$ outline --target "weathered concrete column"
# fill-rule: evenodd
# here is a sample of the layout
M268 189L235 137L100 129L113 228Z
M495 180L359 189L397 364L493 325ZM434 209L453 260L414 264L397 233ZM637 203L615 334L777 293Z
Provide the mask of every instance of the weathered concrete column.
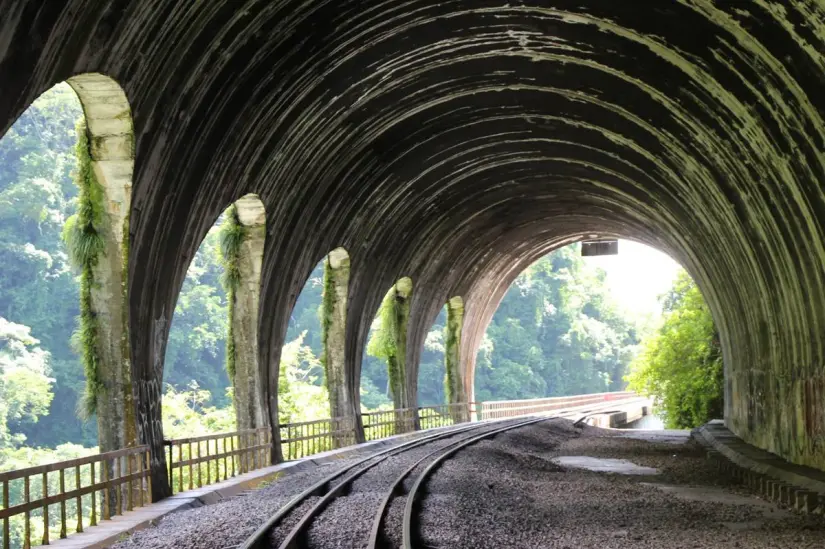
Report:
M231 325L229 331L231 338L226 351L233 354L227 360L233 386L237 429L241 430L261 428L267 426L267 417L263 405L263 384L258 353L258 325L261 273L266 225L264 206L256 195L246 195L234 203L236 219L229 221L239 224L238 238L233 259L236 278L233 282L229 315Z
M464 309L463 300L459 295L450 299L447 304L447 323L445 327L445 393L448 405L467 405L468 403L461 365L461 336L463 327ZM457 406L453 406L450 411L455 421L468 421L469 409Z
M82 355L87 381L84 408L87 413L98 415L98 448L103 452L138 445L131 377L128 314L128 289L126 271L128 263L130 202L134 152L134 135L129 104L120 86L110 78L97 74L87 74L71 78L68 82L78 95L84 109L85 123L79 127L76 181L79 188L78 213L67 224L65 238L74 262L81 270L81 307L80 324Z
M405 276L395 284L394 309L395 320L392 324L394 330L394 338L396 353L394 357L395 367L390 364L389 379L393 394L394 408L399 409L414 410L417 406L417 402L412 401L412 395L416 395L416 391L412 390L409 384L417 381L408 379L406 365L408 330L412 289L412 280ZM417 413L408 411L406 416L398 418L399 427L395 431L400 433L410 425L412 429L417 430L419 426Z
M345 370L345 343L348 294L350 273L350 257L344 248L336 248L330 252L326 259L324 267L324 288L321 314L322 318L322 340L323 350L322 359L325 369L325 376L330 402L330 418L348 418L352 420L352 429L355 430L355 410L353 389L347 381ZM334 441L336 447L355 442L353 437L340 437Z
M411 395L416 393L408 387L411 382L406 374L406 360L407 336L412 288L411 278L403 277L386 293L379 310L380 328L371 338L369 342L369 351L372 355L385 359L387 363L389 383L395 409L410 408L416 408L416 402L410 402Z

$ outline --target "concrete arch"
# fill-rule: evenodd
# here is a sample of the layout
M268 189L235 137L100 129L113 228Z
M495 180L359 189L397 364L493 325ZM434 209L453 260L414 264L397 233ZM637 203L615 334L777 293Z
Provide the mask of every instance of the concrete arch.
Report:
M325 376L330 402L330 418L350 417L354 423L359 410L355 406L358 389L350 384L346 375L346 335L349 295L350 269L350 255L344 247L337 247L329 252L324 261L324 286L321 310L323 355L322 359L325 369ZM357 428L353 422L353 429Z
M84 286L90 294L86 297L81 294L81 300L88 299L97 334L96 362L101 389L95 396L97 402L95 408L98 418L106 418L98 421L98 442L101 451L111 451L139 444L132 380L128 301L129 220L134 162L134 130L130 103L121 85L114 79L103 74L90 72L73 76L65 80L79 98L84 114L84 141L87 145L93 183L102 191L98 205L106 222L97 231L104 244L102 252L91 267L91 278ZM89 321L81 314L81 324Z
M266 427L269 419L264 406L264 380L259 359L259 340L261 273L266 233L266 210L258 195L249 193L243 196L236 201L227 213L226 223L237 228L237 240L233 258L229 260L223 236L221 242L227 269L236 269L237 279L231 286L228 305L230 309L229 317L231 325L229 329L227 351L227 362L233 387L237 429L242 430Z
M587 230L564 238L554 239L517 251L517 258L509 256L496 264L491 270L489 279L478 279L468 291L469 296L466 309L466 317L461 345L462 365L462 374L469 400L474 400L475 365L479 347L486 331L505 294L519 275L537 260L554 251L574 243L589 239ZM708 284L700 268L692 264L684 267L696 281L705 296L717 325L724 320L715 308L718 299L712 294L714 288ZM665 249L658 243L651 240L643 241L620 234L605 232L601 232L599 236L628 240L635 240L664 252L673 257L672 253ZM722 338L723 348L729 343ZM536 235L536 240L540 242L541 235Z
M417 282L410 319L425 318L451 295L464 296L468 323L481 312L482 290L493 291L509 276L507 266L589 231L631 237L665 250L687 267L707 296L724 338L731 406L725 415L728 425L747 440L799 463L823 467L822 363L825 356L825 192L825 81L825 40L820 29L803 23L825 18L822 4L788 0L779 11L759 3L657 2L654 9L628 10L621 2L556 0L505 5L461 1L446 3L389 1L364 9L363 1L248 3L241 9L221 0L181 9L175 1L162 9L109 10L105 4L69 9L71 1L0 0L7 16L0 25L0 132L39 92L79 71L103 71L123 83L136 120L136 166L131 220L130 298L134 371L145 440L154 447L157 495L163 495L156 384L171 307L192 253L221 208L248 191L257 192L270 213L262 274L261 358L271 381L288 313L308 272L334 245L344 245L352 257L347 327L347 379L357 385L360 358L369 323L363 312L376 310L385 289L404 274ZM427 322L412 320L409 339L419 341Z

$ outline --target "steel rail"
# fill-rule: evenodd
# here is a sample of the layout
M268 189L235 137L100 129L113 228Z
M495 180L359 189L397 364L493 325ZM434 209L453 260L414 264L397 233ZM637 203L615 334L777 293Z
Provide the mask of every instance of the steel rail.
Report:
M412 526L416 506L427 478L437 470L447 459L469 446L481 440L495 436L500 433L543 421L568 417L574 415L582 415L584 419L603 410L617 407L617 402L610 402L600 406L594 406L588 410L560 410L548 415L530 420L517 425L508 426L503 428L466 439L445 451L427 466L418 477L407 495L402 526L403 549L416 549L414 533ZM373 529L368 549L378 549L380 541L380 526L393 494L389 494L382 504L373 524Z
M369 455L324 477L294 497L282 507L240 545L237 549L261 549L272 546L268 536L273 529L277 528L284 518L310 497L322 495L326 495L327 489L334 481L362 465L372 461L363 470L368 470L391 456L428 443L469 431L476 430L489 426L490 422L468 424L458 428L454 428L422 437Z
M394 482L392 486L387 492L378 509L375 515L367 549L378 549L383 546L384 541L381 535L381 525L391 502L403 485L403 483L410 474L421 464L434 455L444 451L446 448L439 448L420 459L404 471ZM482 439L494 436L502 432L553 418L545 417L535 418L512 425L490 431L480 435L457 441L449 446L461 445L462 447Z
M380 460L353 471L327 492L310 510L306 512L298 523L293 528L285 539L281 543L278 549L307 549L306 536L314 519L323 512L328 505L347 490L355 480L389 457L411 449L405 448L400 451L383 456ZM495 424L487 423L475 424L476 429L467 429L459 431L450 431L450 435L472 432L469 436L451 442L445 447L440 448L432 452L417 462L419 463L451 446L460 444L469 438L475 437L475 432L483 427L489 427ZM515 427L530 423L534 421L522 421ZM401 481L413 469L411 468L401 476ZM502 431L500 427L490 432L495 433ZM509 421L517 421L514 417ZM429 439L426 444L433 443ZM396 483L401 482L396 479Z
M439 452L445 452L431 463L417 480L410 495L417 497L417 492L427 476L449 457L477 441L494 436L503 432L547 420L580 415L584 418L606 408L614 408L621 405L621 401L605 403L601 406L585 405L531 415L526 421L519 421L516 417L468 424L418 438L369 455L326 476L298 494L282 507L240 545L237 549L260 549L272 547L271 532L281 524L284 519L309 498L320 496L320 500L307 512L279 545L279 549L302 549L306 547L306 534L313 520L337 497L360 476L392 456L443 439L469 432L474 432L498 423L516 423L460 439L447 445L448 451L441 448L430 453L403 472L395 481L385 497L375 517L368 547L374 549L381 547L381 525L390 503L397 493L403 482L416 467ZM408 497L405 513L404 531L405 549L411 549L413 545L406 545L412 533L407 518L407 510L416 499ZM332 484L343 476L339 483Z

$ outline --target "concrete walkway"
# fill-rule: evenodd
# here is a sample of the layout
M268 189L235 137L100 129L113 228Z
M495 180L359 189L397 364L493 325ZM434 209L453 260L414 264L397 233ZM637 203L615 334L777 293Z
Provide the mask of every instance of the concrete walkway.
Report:
M236 496L282 477L307 470L339 460L372 453L380 448L391 446L427 433L436 432L450 427L440 428L394 436L379 440L320 453L303 459L271 466L233 477L224 481L200 488L179 493L162 501L130 511L106 521L102 521L96 526L87 528L81 533L72 534L68 538L51 541L50 546L62 549L78 549L82 548L101 549L108 547L123 539L132 533L154 525L169 514L219 502Z

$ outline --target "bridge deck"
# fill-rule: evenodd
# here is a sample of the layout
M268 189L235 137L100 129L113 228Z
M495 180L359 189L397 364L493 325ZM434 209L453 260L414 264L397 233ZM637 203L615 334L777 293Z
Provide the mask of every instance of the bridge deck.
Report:
M428 479L426 495L416 507L416 547L485 548L563 547L660 548L789 548L821 547L825 534L825 520L821 516L799 515L756 497L744 486L723 475L706 456L703 448L690 441L688 432L660 431L627 432L586 427L580 432L567 420L554 419L520 428L474 444L451 457ZM220 504L170 516L156 528L143 531L117 546L127 548L194 547L208 549L238 545L253 527L295 494L336 465L329 465L272 483L256 492ZM387 461L377 471L368 473L328 507L307 533L308 547L315 549L364 547L370 528L371 507L380 496L379 487L402 465ZM385 547L401 547L401 519L404 509L403 493L398 495L385 518ZM278 544L297 521L293 520L272 535Z

